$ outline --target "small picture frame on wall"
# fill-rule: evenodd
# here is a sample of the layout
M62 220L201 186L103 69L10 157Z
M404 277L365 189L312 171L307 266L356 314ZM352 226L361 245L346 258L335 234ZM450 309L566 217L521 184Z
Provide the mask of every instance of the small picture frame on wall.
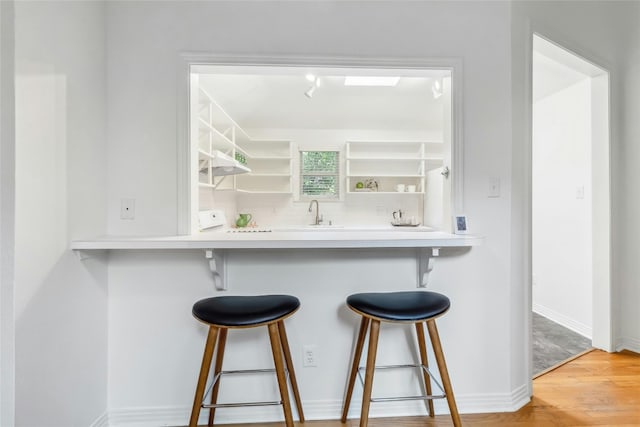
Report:
M467 234L468 230L468 221L466 215L457 215L453 217L454 227L454 233L457 234Z

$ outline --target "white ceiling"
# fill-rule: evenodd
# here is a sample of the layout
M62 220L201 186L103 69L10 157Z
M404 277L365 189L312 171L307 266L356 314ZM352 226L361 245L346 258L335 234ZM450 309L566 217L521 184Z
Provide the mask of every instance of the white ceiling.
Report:
M246 129L282 128L297 129L361 129L384 130L440 130L442 126L443 96L435 100L431 89L434 80L451 74L448 70L382 70L318 69L312 70L321 80L311 99L303 95L313 84L304 77L310 70L291 67L270 68L246 67L213 67L199 66L196 71L200 77L200 84L240 126ZM344 87L345 75L392 75L403 76L396 87Z

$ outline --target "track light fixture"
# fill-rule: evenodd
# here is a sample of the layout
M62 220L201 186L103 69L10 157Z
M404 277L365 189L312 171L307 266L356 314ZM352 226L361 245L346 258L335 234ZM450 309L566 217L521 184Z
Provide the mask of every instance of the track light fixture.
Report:
M432 90L433 98L436 99L440 98L443 94L442 87L441 79L435 79L432 84Z
M320 86L320 78L311 74L307 74L306 78L313 83L311 87L306 91L305 91L304 95L309 98L312 98L316 89Z

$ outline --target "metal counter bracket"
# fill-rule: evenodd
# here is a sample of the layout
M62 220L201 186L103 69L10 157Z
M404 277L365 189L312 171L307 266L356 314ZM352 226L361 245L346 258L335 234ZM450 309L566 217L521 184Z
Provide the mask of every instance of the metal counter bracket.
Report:
M433 269L434 258L439 256L440 248L418 248L417 253L418 276L417 279L417 287L427 287L429 275Z
M216 290L227 290L226 265L226 255L225 251L220 250L206 249L205 252L205 258L209 260L209 265L210 269L213 274L214 283Z

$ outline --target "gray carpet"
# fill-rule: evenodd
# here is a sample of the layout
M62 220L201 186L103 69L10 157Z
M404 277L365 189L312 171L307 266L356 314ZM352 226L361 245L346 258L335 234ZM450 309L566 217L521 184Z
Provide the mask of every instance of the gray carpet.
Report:
M590 348L591 348L591 340L564 327L540 315L533 313L532 330L533 328L533 370L534 376L543 371Z

